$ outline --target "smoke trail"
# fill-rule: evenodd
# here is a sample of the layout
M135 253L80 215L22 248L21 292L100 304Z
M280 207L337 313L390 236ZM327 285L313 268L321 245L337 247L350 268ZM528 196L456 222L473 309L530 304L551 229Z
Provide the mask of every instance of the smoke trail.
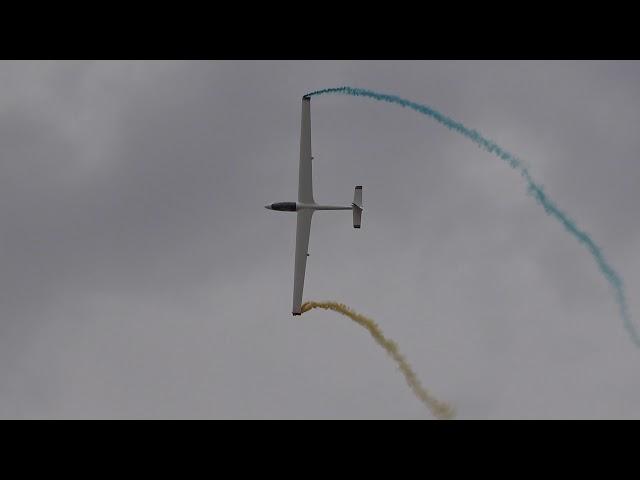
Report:
M310 301L303 304L300 311L304 313L314 308L319 308L332 310L348 317L368 330L378 344L383 347L390 356L395 360L409 385L414 393L426 407L430 409L434 416L441 419L448 419L453 417L454 411L452 407L432 397L422 386L419 380L404 356L400 353L396 344L391 340L386 338L377 324L372 320L352 310L344 304L333 302L318 302Z
M346 86L315 91L307 94L307 97L326 94L339 94L366 97L385 102L397 104L409 108L434 119L448 128L468 138L481 148L499 157L520 173L527 183L528 191L545 210L550 215L561 223L566 230L580 243L585 246L594 259L600 270L612 288L624 325L635 345L640 348L640 336L631 321L626 299L622 278L618 274L605 259L601 248L597 246L590 236L578 227L576 223L549 198L544 191L542 186L535 182L521 159L505 150L492 141L484 137L477 131L466 127L462 124L427 106L404 99L394 95L384 94L364 89Z

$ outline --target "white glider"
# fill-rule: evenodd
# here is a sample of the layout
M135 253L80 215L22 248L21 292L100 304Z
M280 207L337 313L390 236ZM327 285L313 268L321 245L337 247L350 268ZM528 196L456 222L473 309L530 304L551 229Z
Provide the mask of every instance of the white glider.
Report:
M362 211L362 186L355 186L353 202L349 206L343 205L320 205L315 203L313 196L311 138L310 111L310 97L302 97L299 177L298 196L298 202L282 202L266 205L265 208L272 210L290 212L297 212L296 248L295 253L293 300L292 315L300 315L307 257L312 214L317 210L353 210L353 228L360 228Z

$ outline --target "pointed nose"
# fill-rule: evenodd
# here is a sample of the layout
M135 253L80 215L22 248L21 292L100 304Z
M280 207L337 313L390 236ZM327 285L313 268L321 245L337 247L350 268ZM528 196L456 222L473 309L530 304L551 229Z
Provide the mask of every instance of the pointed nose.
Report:
M272 210L272 208L270 204L266 205L265 206L266 209Z

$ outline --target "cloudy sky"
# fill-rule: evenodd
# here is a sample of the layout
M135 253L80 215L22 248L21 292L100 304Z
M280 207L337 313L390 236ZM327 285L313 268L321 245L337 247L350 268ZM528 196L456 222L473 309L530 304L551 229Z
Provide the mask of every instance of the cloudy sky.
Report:
M426 104L476 129L525 161L551 198L595 239L624 280L632 318L640 326L640 223L637 211L640 204L640 62L408 62L213 61L207 62L0 62L0 418L365 418L432 419L431 415L412 394L394 364L360 327L333 313L314 310L298 318L291 315L295 215L264 210L265 203L296 200L301 96L312 90L343 85L374 89ZM364 185L363 229L353 230L350 212L320 212L314 216L304 296L306 300L337 300L373 318L398 344L431 394L456 406L459 418L640 418L640 352L626 335L611 290L587 251L527 195L522 178L499 159L424 116L397 106L344 96L323 96L311 100L315 200L350 203L354 185Z

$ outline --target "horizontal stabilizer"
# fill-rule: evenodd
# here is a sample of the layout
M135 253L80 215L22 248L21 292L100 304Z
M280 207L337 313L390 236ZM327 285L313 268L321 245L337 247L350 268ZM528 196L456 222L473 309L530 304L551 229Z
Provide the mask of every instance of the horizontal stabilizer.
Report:
M356 228L361 228L361 223L362 209L354 205L353 210L353 227Z
M362 186L356 186L354 192L354 197L352 205L353 217L353 228L361 228L361 220L363 208L362 199Z
M356 186L354 192L354 196L353 203L361 209L363 209L362 198L362 186Z

